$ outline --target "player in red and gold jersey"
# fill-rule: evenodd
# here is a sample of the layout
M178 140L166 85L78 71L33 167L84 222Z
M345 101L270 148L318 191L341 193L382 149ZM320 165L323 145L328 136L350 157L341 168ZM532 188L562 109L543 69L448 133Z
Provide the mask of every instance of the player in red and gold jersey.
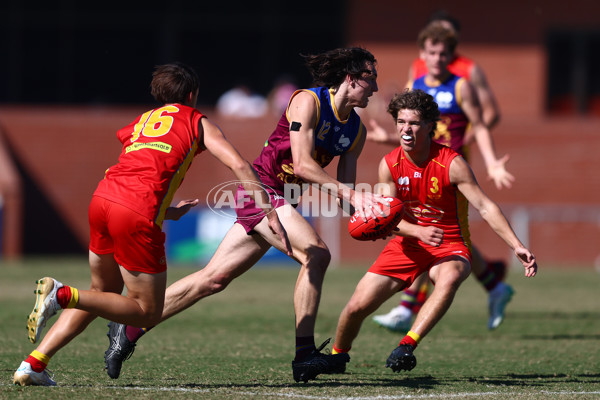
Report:
M469 275L471 268L471 258L466 205L467 200L482 216L499 237L505 241L525 268L525 275L530 278L538 272L535 257L518 239L498 206L486 196L479 186L471 169L464 159L451 149L433 142L433 134L440 115L435 99L421 90L407 91L391 99L388 110L394 119L401 146L383 158L379 166L379 181L382 194L399 197L405 205L405 216L398 226L397 236L388 243L378 258L358 284L353 295L340 315L333 351L334 355L349 351L364 319L397 292L407 288L420 275L426 272L435 285L433 292L425 302L410 330L387 360L386 366L396 372L413 369L417 364L413 352L422 338L428 334L449 308L460 285Z
M471 82L452 73L449 69L449 63L453 58L457 40L455 32L439 21L434 21L420 32L418 41L421 49L421 58L427 65L426 75L408 83L407 87L424 90L435 98L441 114L441 119L437 125L434 141L449 146L466 158L467 152L467 130L470 124L470 130L475 138L488 172L488 177L493 180L497 188L510 187L514 177L506 171L505 165L508 160L508 154L500 158L496 156L491 135L482 118L482 109L474 86ZM488 293L488 305L489 310L488 329L496 329L504 319L504 311L514 292L510 285L503 282L503 270L506 265L502 262L488 262L474 247L472 265L473 273ZM373 321L391 330L406 332L411 323L412 316L417 312L428 291L427 278L423 276L401 295L401 303L387 314L374 316ZM390 136L380 127L374 131L379 131L381 136ZM501 267L500 274L497 270L497 265Z
M163 219L178 219L197 204L199 200L184 200L175 207L170 206L174 193L180 185L194 157L206 149L232 171L248 191L253 194L267 216L269 226L286 248L291 249L284 229L265 192L261 189L260 180L251 166L225 138L220 130L195 108L198 94L199 81L195 72L185 64L176 63L158 66L153 75L151 86L153 96L162 106L144 113L118 132L117 136L123 147L117 164L109 168L95 191L89 207L90 236L89 259L91 274L91 290L77 290L48 277L38 280L36 304L28 320L29 339L33 343L37 342L48 319L60 309L65 309L38 347L20 366L13 376L15 384L52 386L56 384L45 369L51 357L82 331L98 316L106 319L139 327L152 326L160 321L164 305L166 282L165 236L162 230ZM124 285L127 289L126 295L121 295Z

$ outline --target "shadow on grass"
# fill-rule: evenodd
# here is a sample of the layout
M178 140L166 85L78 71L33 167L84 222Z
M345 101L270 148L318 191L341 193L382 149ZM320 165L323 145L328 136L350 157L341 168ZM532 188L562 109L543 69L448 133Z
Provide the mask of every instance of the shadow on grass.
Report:
M600 334L548 334L546 335L522 335L521 338L525 340L576 340L600 340Z
M242 384L191 384L175 385L178 387L183 387L189 389L222 389L233 388L237 389L244 388L248 389L269 388L277 389L286 388L335 388L342 387L346 388L351 387L396 387L426 389L433 389L443 383L431 376L422 376L415 378L409 378L406 376L395 378L393 376L387 377L376 376L364 378L361 373L361 380L354 382L343 380L338 381L330 378L326 381L317 379L305 383L301 382L297 383L293 382L289 382L278 384L266 384L262 383Z
M236 389L244 388L249 389L270 388L274 389L289 388L310 388L367 387L371 386L375 388L400 388L426 390L432 390L447 386L455 387L463 383L505 387L526 387L530 388L541 387L546 387L550 384L571 383L600 383L600 374L570 374L560 373L543 375L529 374L510 374L494 376L435 377L430 375L404 375L358 374L350 374L338 375L341 379L330 378L326 381L319 379L305 383L298 383L290 382L278 384L267 384L258 382L250 384L238 384L234 383L224 384L198 384L194 383L173 385L173 387L195 390ZM350 381L346 379L357 379L357 381Z
M556 374L544 374L540 375L536 374L508 374L500 376L486 377L474 377L468 378L468 381L487 385L510 386L515 387L519 386L536 387L536 386L543 387L553 383L596 383L600 382L600 374L569 374L560 373Z

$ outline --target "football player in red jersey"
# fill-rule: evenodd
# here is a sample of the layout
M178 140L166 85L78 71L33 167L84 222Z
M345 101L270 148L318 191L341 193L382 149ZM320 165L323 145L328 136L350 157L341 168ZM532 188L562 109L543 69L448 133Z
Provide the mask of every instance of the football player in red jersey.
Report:
M166 283L165 235L162 231L162 224L165 219L177 220L198 203L198 199L182 201L176 207L170 207L171 201L194 157L206 149L232 171L239 180L245 182L244 187L253 194L267 216L268 226L283 248L292 253L286 233L253 168L226 139L220 129L195 108L199 89L199 80L194 70L180 62L156 67L151 85L152 96L163 105L144 113L116 134L123 147L118 163L108 169L93 195L89 209L90 231L89 260L91 275L91 290L77 290L48 277L39 280L36 292L36 304L28 320L29 341L36 343L47 321L60 309L65 309L39 345L14 373L14 384L52 386L57 385L45 369L52 356L86 328L97 316L114 321L140 326L150 326L159 322L163 311ZM128 294L121 295L125 285Z
M457 152L432 140L440 114L434 98L421 90L407 90L391 99L388 109L394 120L401 145L384 157L379 164L379 183L384 195L397 196L405 205L405 214L396 231L397 236L390 241L358 284L354 293L340 315L333 350L334 355L349 352L364 319L397 292L406 288L420 275L426 273L435 285L433 292L425 302L410 330L388 357L386 365L395 372L412 369L417 365L413 352L423 337L428 334L449 308L460 285L469 275L471 268L471 247L468 229L467 201L477 210L499 237L505 241L525 268L525 276L532 277L538 272L535 257L519 240L498 206L486 196L479 186L469 165ZM431 240L431 232L436 232L436 238Z
M466 143L466 133L469 126L474 134L487 168L489 177L493 179L497 188L510 187L514 177L506 171L505 164L508 160L508 155L497 159L489 129L483 124L481 108L474 84L449 71L448 64L452 59L457 41L456 34L443 23L437 21L430 24L419 33L419 42L421 49L421 56L427 67L426 74L409 82L407 86L422 89L433 95L438 103L442 118L436 130L435 141L449 146L465 157L468 153ZM503 282L504 262L487 262L478 251L474 248L472 265L474 274L488 293L488 304L489 312L488 329L496 329L504 319L504 311L514 292L510 285ZM410 325L413 315L417 312L428 291L427 280L424 275L402 294L401 303L387 314L374 316L374 321L387 328L397 331L406 331ZM373 131L384 131L380 126ZM385 136L387 132L379 134Z

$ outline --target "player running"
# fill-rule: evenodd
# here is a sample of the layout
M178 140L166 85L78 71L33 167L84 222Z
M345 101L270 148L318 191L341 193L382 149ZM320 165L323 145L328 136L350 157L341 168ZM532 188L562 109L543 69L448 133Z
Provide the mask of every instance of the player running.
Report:
M426 273L435 285L432 294L425 302L410 330L388 357L386 365L396 372L413 369L417 364L413 351L443 316L450 306L460 285L469 275L471 268L471 247L468 224L467 201L476 209L497 235L505 241L525 268L525 276L534 277L537 271L536 258L518 239L498 206L486 196L479 186L470 167L458 153L433 141L433 137L440 114L434 98L421 90L407 90L391 99L388 109L394 120L401 145L384 157L379 164L379 186L386 195L395 196L402 200L405 207L404 217L398 226L397 236L388 243L378 258L358 284L353 295L340 315L333 351L334 355L348 353L364 319L393 295L409 286L420 275ZM439 234L429 243L424 240L432 231Z
M307 220L284 198L286 185L300 185L308 183L321 188L341 202L351 204L363 218L383 212L377 204L384 201L381 196L354 191L349 185L355 183L357 162L366 139L366 130L354 108L365 108L372 94L378 90L376 60L370 52L361 48L342 48L315 55L305 56L306 63L314 79L315 87L296 91L292 96L287 108L254 164L261 180L272 189L271 198L287 231L293 250L291 257L301 265L293 296L296 321L296 350L292 365L293 380L306 382L324 373L343 372L349 359L348 354L334 355L321 353L323 346L316 348L314 331L325 273L330 261L330 253L327 246ZM225 236L209 263L203 269L176 282L167 288L165 304L161 322L193 305L201 299L224 290L231 281L251 268L273 246L284 251L279 241L267 227L265 218L252 201L244 201L242 206L236 208L238 219ZM113 379L119 376L122 364L131 354L137 341L148 329L111 324L109 347L105 354L107 372ZM323 170L338 155L339 159L336 179Z
M86 328L98 316L111 320L138 326L148 326L158 323L162 314L166 284L165 234L161 231L164 219L178 219L199 201L182 201L175 208L169 206L195 156L207 150L232 171L239 180L244 182L244 188L256 195L262 210L267 216L265 226L283 249L291 249L285 232L253 168L225 138L220 130L195 108L199 89L199 78L190 67L180 63L158 66L154 72L151 87L152 95L162 106L144 113L116 134L123 146L118 164L109 168L93 195L89 209L90 233L89 260L91 275L91 290L78 290L47 277L37 281L35 306L28 319L29 340L33 343L37 342L46 323L59 309L65 309L38 347L23 361L14 375L14 384L52 386L57 385L45 369L51 357ZM121 295L124 285L127 289L127 295Z
M484 109L479 99L477 86L464 76L473 71L463 59L452 69L465 75L454 74L450 69L451 63L456 63L455 50L457 43L456 32L448 27L447 23L436 21L431 23L420 32L418 40L420 47L421 60L426 67L423 74L408 83L409 88L421 89L434 96L441 113L441 119L437 125L434 141L450 147L468 160L468 137L469 131L475 138L487 168L489 178L494 180L497 188L510 187L515 178L504 169L509 156L497 158L489 129L482 117ZM514 292L511 286L503 281L505 265L486 261L477 249L472 248L472 266L474 275L488 293L488 306L489 310L488 329L496 329L504 319L504 311ZM387 314L374 316L373 321L391 330L405 332L410 328L413 315L417 313L428 292L428 284L427 277L423 275L401 294L400 304ZM380 126L373 126L378 137L387 135ZM398 145L398 138L394 137L389 141ZM421 69L415 67L416 73L420 73Z

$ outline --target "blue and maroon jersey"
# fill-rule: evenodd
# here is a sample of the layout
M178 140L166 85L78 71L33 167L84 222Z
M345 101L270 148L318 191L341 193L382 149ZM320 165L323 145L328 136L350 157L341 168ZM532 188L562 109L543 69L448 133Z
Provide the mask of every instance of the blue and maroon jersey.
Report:
M334 157L339 156L354 148L365 133L365 129L357 113L353 110L347 120L341 120L335 106L333 94L327 87L310 88L295 91L290 100L299 93L303 91L313 94L318 108L318 120L315 128L315 141L313 158L320 166L325 167L332 161ZM279 194L284 194L284 184L294 184L301 185L305 182L294 174L293 163L290 140L289 102L288 107L278 123L274 131L265 143L263 150L253 164L262 182L271 187Z
M434 139L436 142L451 148L465 157L464 137L470 123L461 106L462 100L460 94L461 86L465 83L466 79L455 75L451 74L446 80L434 86L426 83L426 76L422 76L412 82L412 89L420 89L433 96L437 104L441 114L440 119L437 124Z
M194 156L200 153L199 122L204 116L196 109L180 104L170 104L146 112L128 125L117 132L117 136L122 145L122 151L117 164L109 168L98 185L94 195L102 197L131 209L148 218L161 227L166 211L192 162Z

